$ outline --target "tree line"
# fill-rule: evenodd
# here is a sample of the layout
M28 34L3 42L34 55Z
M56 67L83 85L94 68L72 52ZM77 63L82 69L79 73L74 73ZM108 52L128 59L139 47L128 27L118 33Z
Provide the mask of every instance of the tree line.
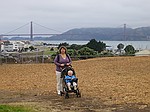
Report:
M116 55L115 52L119 52L118 56L119 55L134 55L136 51L134 47L132 45L128 45L125 47L122 43L118 44L117 48L119 48L114 52L110 50L107 50L106 47L108 47L105 42L94 40L96 39L91 39L88 43L84 45L80 45L74 44L70 45L67 43L66 42L62 43L59 44L58 49L62 46L66 46L68 50L68 54L73 57L82 57L83 55L83 58L93 57L104 56L112 56ZM52 55L54 56L58 53L54 54ZM122 50L124 51L122 54Z

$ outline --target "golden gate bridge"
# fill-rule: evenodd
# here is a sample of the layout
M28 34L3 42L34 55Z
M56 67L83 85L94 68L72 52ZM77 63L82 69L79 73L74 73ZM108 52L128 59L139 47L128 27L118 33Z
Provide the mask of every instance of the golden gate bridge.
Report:
M89 33L87 34L86 33L84 34L79 33L77 34L69 33L65 33L65 34L60 31L46 27L37 23L31 21L31 22L24 25L20 27L8 32L4 34L0 34L0 41L3 37L8 36L6 37L15 36L19 36L17 37L22 36L26 36L30 37L30 41L31 41L35 40L32 38L35 36L50 36L63 35L89 35ZM118 36L118 35L122 36L123 40L123 41L127 41L127 37L132 35L127 34L126 28L127 30L127 25L125 24L121 25L118 27L123 29L122 32L119 33L114 35L104 34L105 35L110 37L113 36ZM57 32L55 33L34 33L33 28L33 24L35 24L46 29L53 31ZM30 25L29 28L30 28L29 31L31 32L27 33L23 33L17 34L19 33L11 34L11 33L18 30L19 29L23 28L24 27L28 25ZM133 35L131 36L136 36L137 38L137 35ZM92 36L93 38L93 34L90 34Z
M21 34L9 34L19 29L21 29L23 27L29 24L29 23L22 26L14 30L10 31L4 34L2 34L0 35L0 39L2 39L4 36L30 36L30 41L33 41L33 36L37 36L37 35L43 36L43 35L52 36L52 35L60 35L61 34L60 31L58 31L33 22L32 21L30 22L30 32L28 34L27 33L21 33ZM33 23L39 26L44 27L45 28L57 32L57 33L48 33L46 34L46 33L33 33ZM58 33L59 32L59 33Z

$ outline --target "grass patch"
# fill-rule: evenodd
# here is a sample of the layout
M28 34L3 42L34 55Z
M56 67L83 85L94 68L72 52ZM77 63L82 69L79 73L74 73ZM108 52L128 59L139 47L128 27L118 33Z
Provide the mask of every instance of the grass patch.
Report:
M34 112L30 107L18 106L4 105L0 105L0 112Z
M56 51L54 51L46 50L45 52L44 50L44 55L51 55L56 53Z

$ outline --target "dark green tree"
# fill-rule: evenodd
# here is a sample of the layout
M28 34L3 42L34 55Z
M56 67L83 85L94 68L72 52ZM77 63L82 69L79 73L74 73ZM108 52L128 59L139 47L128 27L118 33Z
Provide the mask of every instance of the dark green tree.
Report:
M64 42L65 43L61 43L58 45L58 49L62 46L68 47L70 45L68 43Z
M68 52L67 53L71 56L77 56L78 55L77 50L73 49L68 49Z
M136 51L135 48L131 45L129 45L124 48L126 49L124 49L126 54L129 55L134 55Z
M95 55L96 54L96 50L95 52L94 50L87 47L85 47L81 48L78 52L79 55Z
M91 39L93 40L89 40L91 41L87 43L86 46L96 51L100 52L106 49L106 44L100 41L98 43L95 39Z
M120 52L120 56L121 54L121 52L124 47L124 44L121 43L117 45L117 49L118 47L117 51Z
M82 48L82 45L72 44L69 48L69 49L73 49L78 50Z
M54 51L54 50L53 46L51 49L50 47L50 51Z
M124 44L120 43L121 44L118 44L117 48L120 50L124 48Z
M29 47L30 51L34 50L36 49L32 46Z

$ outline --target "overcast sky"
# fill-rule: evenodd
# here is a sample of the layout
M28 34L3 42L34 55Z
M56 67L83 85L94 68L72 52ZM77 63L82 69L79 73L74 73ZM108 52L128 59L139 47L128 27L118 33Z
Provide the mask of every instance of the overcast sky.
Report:
M64 32L70 29L76 28L97 27L123 27L123 24L126 23L128 28L129 27L135 28L137 27L146 26L150 26L150 0L0 0L0 34L2 34L8 32L26 24L30 23L32 21L39 24L49 28L54 29L58 31ZM29 27L29 25L24 28L24 33L29 31L28 27ZM36 31L33 32L38 32L42 31L44 29L40 29L39 25ZM46 31L45 29L45 32L53 33L55 31L49 31L51 30Z

